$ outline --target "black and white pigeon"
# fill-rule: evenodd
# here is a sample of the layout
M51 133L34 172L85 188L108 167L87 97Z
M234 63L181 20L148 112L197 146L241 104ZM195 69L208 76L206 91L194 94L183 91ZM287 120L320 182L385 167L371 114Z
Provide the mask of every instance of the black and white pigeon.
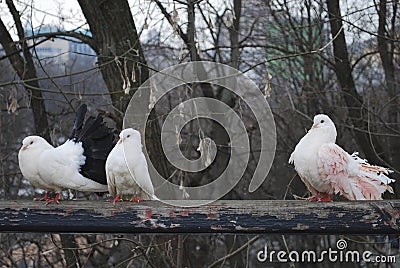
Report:
M45 200L46 204L54 202L58 203L60 199L60 191L67 189L72 189L80 191L95 192L105 192L108 190L107 181L105 170L105 163L110 152L115 144L115 137L113 131L104 124L103 117L99 114L96 118L90 117L83 123L87 111L87 107L84 103L78 110L72 132L70 138L63 144L57 147L53 147L44 139L38 136L29 136L24 139L19 154L19 165L23 176L29 180L33 186L44 189L48 192L56 192L55 198L50 198L46 192L45 197L35 200Z

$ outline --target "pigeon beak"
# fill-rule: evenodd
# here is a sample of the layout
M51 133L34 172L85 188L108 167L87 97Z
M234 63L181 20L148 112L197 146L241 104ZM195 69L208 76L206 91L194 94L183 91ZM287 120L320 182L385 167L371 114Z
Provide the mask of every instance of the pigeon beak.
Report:
M118 144L122 144L123 143L123 139L121 137L118 142Z
M28 147L24 145L24 146L21 147L22 152L23 151L27 149Z
M315 125L312 125L311 129L317 128L318 126L318 124L313 124Z

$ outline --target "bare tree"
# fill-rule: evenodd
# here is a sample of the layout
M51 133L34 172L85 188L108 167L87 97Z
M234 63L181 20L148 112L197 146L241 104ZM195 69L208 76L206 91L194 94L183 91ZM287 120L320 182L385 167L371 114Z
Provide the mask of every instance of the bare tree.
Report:
M398 1L392 1L392 11L389 30L387 25L389 11L388 13L387 6L390 4L385 0L381 0L377 6L377 10L379 18L378 32L377 33L378 49L383 68L385 75L386 90L389 98L388 103L388 123L393 130L394 134L399 133L400 127L399 108L400 102L398 82L395 71L394 62L395 41L396 25L396 18L398 6ZM391 139L390 154L390 158L396 170L400 170L400 147L400 143L396 141L399 138L395 137ZM395 173L399 175L399 172Z
M49 32L32 30L32 35L26 34L21 22L30 11L35 16L35 8L22 2L6 0L18 38L16 42L4 16L0 21L0 39L5 55L0 55L0 104L1 108L0 121L0 170L5 198L29 197L34 190L21 176L17 166L17 153L21 137L33 129L25 130L26 117L35 115L35 109L41 111L49 124L36 129L37 133L48 129L54 142L61 142L67 137L72 118L72 109L68 106L74 101L95 103L90 107L101 111L121 127L122 117L130 98L151 73L181 62L208 60L229 65L244 72L269 94L268 101L273 110L278 138L276 156L272 169L265 183L254 193L248 193L248 183L258 161L258 146L260 139L256 121L249 108L228 90L213 85L197 83L186 85L162 99L150 117L146 140L151 159L156 168L172 182L179 183L184 179L184 186L197 186L213 180L229 161L229 139L223 129L208 122L191 122L182 130L182 152L189 158L196 158L200 131L213 138L218 148L218 157L211 167L202 173L191 174L174 168L166 162L159 142L160 125L170 110L181 102L194 97L205 96L221 100L233 108L244 122L252 146L252 150L248 167L241 181L225 198L238 199L292 199L292 193L307 195L306 190L287 161L289 155L316 113L328 113L334 120L338 130L338 143L348 150L361 150L372 164L384 162L399 170L399 124L398 59L397 9L398 1L380 1L374 4L364 4L358 0L345 2L305 0L299 1L267 0L217 2L188 0L129 2L125 0L107 1L78 0L80 9L83 13L83 25L73 30L65 30L61 27ZM170 235L166 236L93 234L75 235L1 234L0 261L2 266L95 267L121 266L144 267L264 267L254 257L265 245L276 250L327 248L336 244L332 236L314 236L300 237L285 235L246 236L224 235ZM45 60L36 56L35 49L42 43L60 39L90 46L95 53L76 53L73 63L65 64L64 73L60 74L45 64ZM352 248L385 253L392 245L392 237L353 237ZM26 91L30 93L32 112L24 103ZM18 81L8 73L12 68L18 74ZM330 263L323 263L320 267L330 267ZM35 100L44 106L33 106ZM84 62L85 57L91 59L90 63ZM60 21L66 18L56 14Z
M22 83L30 96L30 104L32 108L36 131L40 135L41 135L50 142L50 131L46 114L45 106L42 92L38 89L40 88L32 54L31 53L25 38L24 30L22 25L20 15L12 0L7 0L6 3L13 18L16 26L19 39L19 42L14 42L3 21L0 18L0 42L6 53L15 71L22 81ZM20 52L22 52L22 57Z
M343 29L342 16L341 14L339 0L335 0L333 1L327 1L328 12L329 14L332 37L336 37L333 41L333 45L335 61L335 71L342 91L342 95L347 105L350 119L355 128L354 132L359 146L364 152L367 158L372 162L377 164L382 163L381 157L377 156L383 152L376 138L372 136L367 132L368 128L368 122L365 117L368 112L363 109L364 104L362 98L357 92L351 69L345 35Z

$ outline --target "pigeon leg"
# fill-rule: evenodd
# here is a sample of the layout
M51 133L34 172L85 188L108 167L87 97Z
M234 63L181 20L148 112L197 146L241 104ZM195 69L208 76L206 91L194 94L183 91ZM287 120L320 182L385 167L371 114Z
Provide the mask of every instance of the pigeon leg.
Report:
M123 201L119 196L118 194L117 194L114 199L108 200L107 201L107 202L111 202L115 205L116 202L122 202Z
M323 193L319 193L318 198L318 200L316 201L323 202L332 202L332 196L331 194Z
M129 201L134 202L140 203L140 202L144 200L140 199L138 195L137 195Z
M312 196L308 198L306 198L306 200L311 201L319 201L320 199L319 194L316 195L318 196Z
M307 198L305 198L294 195L295 198L297 199L310 201L327 202L331 202L332 200L332 195L327 193L323 193L317 192L317 194L315 195L313 195Z
M32 200L37 201L47 201L49 198L47 190L45 194L45 195L39 198L35 198Z
M298 200L316 201L319 201L319 194L315 195L313 195L307 198L298 196L297 195L293 195L294 198Z
M59 203L60 199L60 193L56 193L55 197L53 198L49 198L47 199L45 204L46 206L51 203L55 203L59 204L60 202Z

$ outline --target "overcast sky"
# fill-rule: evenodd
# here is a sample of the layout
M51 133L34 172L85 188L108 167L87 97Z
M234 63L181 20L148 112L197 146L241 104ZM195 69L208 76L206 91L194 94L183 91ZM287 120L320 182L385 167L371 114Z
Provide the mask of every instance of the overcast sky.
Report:
M23 14L22 19L24 26L29 29L31 21L34 29L42 25L50 25L68 30L75 29L84 25L85 20L77 0L69 0L65 1L57 0L14 0L19 11ZM163 15L159 11L154 2L147 0L127 0L129 1L136 26L140 32L144 24L145 18L147 18L148 30L142 31L141 40L146 39L151 29L155 29L160 32L165 41L176 47L183 46L181 41L178 36L173 35L171 27L167 24L162 22ZM369 23L371 19L376 20L376 11L373 7L373 4L368 1L352 0L341 1L342 14L352 14L344 17L345 20L348 20L362 28L371 27L370 31L375 32L377 30L373 23ZM14 24L5 1L0 1L0 14L1 18L9 28L15 39L16 35L15 28L11 28ZM233 1L211 0L212 5L221 11L227 6L231 6ZM207 39L210 38L205 32L197 31L197 39L203 48L207 47ZM348 30L354 26L345 25L346 36L348 42L351 43L354 37ZM181 19L179 23L185 22L186 11L182 7L178 9ZM165 1L165 6L169 12L172 12L173 5L171 1ZM368 6L370 6L365 12L363 17L358 13L353 11L357 9L362 9ZM196 22L197 26L202 22L199 18ZM246 8L246 1L243 1L243 8ZM182 27L185 28L186 24L182 23ZM83 28L87 29L86 24ZM32 20L29 19L32 15ZM360 39L360 36L355 37Z
M62 1L54 0L37 0L31 1L23 0L13 1L16 5L18 10L23 13L23 23L26 24L28 19L32 14L32 23L34 28L35 28L43 24L62 25L67 29L70 29L84 22L82 13L79 6L78 2L75 0ZM13 23L6 4L5 1L1 1L0 6L0 12L2 20L9 26L11 27ZM27 5L32 5L32 12L28 9L23 8ZM59 14L61 14L65 21L61 21Z
M42 25L51 25L55 27L59 27L66 30L72 30L82 26L87 29L86 21L83 15L77 0L59 1L61 0L35 0L31 1L25 0L13 0L17 8L22 14L22 22L24 27L28 29L31 27L31 22L34 29L36 29ZM146 16L150 31L151 28L168 27L169 32L171 30L169 25L165 24L161 25L160 23L163 17L154 3L148 0L128 0L133 14L136 26L139 30L143 27ZM16 29L13 27L14 23L5 1L0 1L0 15L2 20L11 31L10 31L14 38L17 39ZM141 38L145 38L149 31L144 30L142 34ZM175 35L167 41L169 41L176 44ZM172 5L165 5L168 11L172 11ZM169 37L171 33L166 33ZM29 20L31 16L33 20Z

